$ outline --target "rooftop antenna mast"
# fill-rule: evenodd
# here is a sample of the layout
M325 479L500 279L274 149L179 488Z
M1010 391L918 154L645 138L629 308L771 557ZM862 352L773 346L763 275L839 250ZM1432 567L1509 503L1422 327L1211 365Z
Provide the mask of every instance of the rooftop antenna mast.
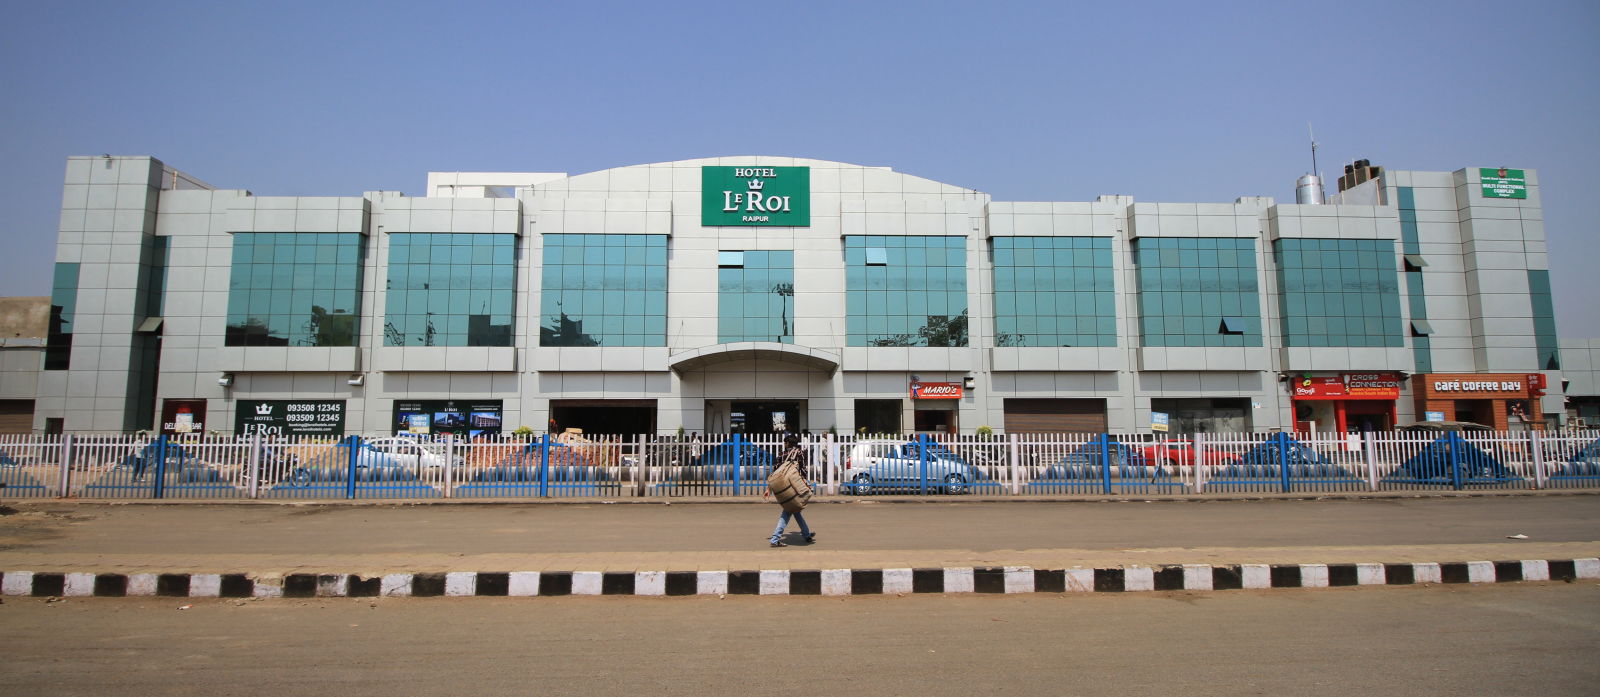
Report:
M1296 182L1296 203L1306 205L1320 205L1325 203L1325 195L1323 190L1321 177L1316 160L1316 152L1318 145L1315 139L1312 123L1308 122L1308 134L1310 138L1312 160L1313 166L1311 172L1299 178Z
M1316 153L1318 145L1315 139L1311 122L1308 122L1308 132L1310 139L1310 145L1313 164L1312 172L1320 177L1320 171L1317 166Z

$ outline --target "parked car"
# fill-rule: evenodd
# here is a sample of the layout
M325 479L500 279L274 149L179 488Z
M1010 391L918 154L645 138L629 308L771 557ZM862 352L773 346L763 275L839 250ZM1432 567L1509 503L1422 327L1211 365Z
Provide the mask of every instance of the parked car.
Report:
M1141 450L1119 442L1112 441L1108 443L1092 442L1077 446L1044 471L1041 476L1047 480L1096 480L1106 476L1103 470L1107 453L1114 476L1141 478L1156 476L1159 472Z
M1170 467L1185 466L1193 466L1196 462L1194 443L1186 439L1167 439L1143 446L1139 450L1145 460L1152 464L1164 464ZM1238 454L1207 446L1202 455L1203 463L1213 467L1230 465L1238 462L1240 458Z
M727 441L708 446L699 457L694 457L690 462L691 471L697 473L696 476L719 481L764 481L774 466L775 458L771 453L747 441Z
M441 444L423 442L412 438L388 437L362 440L357 458L357 467L384 470L400 470L415 476L428 472L440 472L447 464L445 447ZM453 464L459 467L462 463L462 459L458 454Z
M440 478L446 463L445 449L443 445L402 437L362 439L356 447L354 477L360 481L383 481L417 479L426 476ZM273 473L271 478L299 486L305 486L315 482L331 482L346 481L350 471L350 439L327 445L285 445L264 449L267 465ZM453 464L461 467L462 459L458 453Z
M924 476L922 444L917 441L874 440L855 441L845 461L841 478L850 493L869 494L882 489L920 489L924 483L938 491L953 494L967 494L972 484L982 479L982 472L940 444L929 444L926 455L927 470Z

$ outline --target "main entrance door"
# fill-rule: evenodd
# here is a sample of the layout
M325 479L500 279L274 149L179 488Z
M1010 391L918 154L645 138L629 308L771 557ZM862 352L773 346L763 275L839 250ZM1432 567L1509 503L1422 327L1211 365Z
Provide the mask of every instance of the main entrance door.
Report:
M800 407L798 402L756 402L736 401L731 404L730 417L730 430L737 433L758 434L797 432L802 430Z

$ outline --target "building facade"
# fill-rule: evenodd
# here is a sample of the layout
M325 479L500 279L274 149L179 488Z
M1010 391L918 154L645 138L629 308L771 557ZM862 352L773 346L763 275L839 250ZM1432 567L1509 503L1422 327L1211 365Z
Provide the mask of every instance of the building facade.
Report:
M1165 425L1173 432L1382 429L1423 419L1477 421L1503 429L1537 427L1564 410L1537 174L1532 170L1386 171L1357 162L1326 204L1290 204L1253 196L1226 203L1149 203L1112 195L1090 202L1000 202L985 193L875 167L784 157L726 157L630 166L589 173L431 173L424 198L383 191L331 197L272 197L213 187L148 157L69 157L42 369L17 399L32 399L35 430L314 433L484 433L525 426L625 433L815 431L1135 431Z

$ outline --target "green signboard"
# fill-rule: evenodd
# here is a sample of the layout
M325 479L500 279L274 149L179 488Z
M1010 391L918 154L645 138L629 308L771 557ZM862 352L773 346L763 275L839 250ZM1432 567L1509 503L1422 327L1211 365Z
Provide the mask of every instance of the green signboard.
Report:
M704 166L702 170L702 226L780 226L809 227L810 167Z
M1527 199L1526 181L1524 171L1520 169L1494 168L1480 168L1480 175L1482 186L1482 195L1487 198Z

